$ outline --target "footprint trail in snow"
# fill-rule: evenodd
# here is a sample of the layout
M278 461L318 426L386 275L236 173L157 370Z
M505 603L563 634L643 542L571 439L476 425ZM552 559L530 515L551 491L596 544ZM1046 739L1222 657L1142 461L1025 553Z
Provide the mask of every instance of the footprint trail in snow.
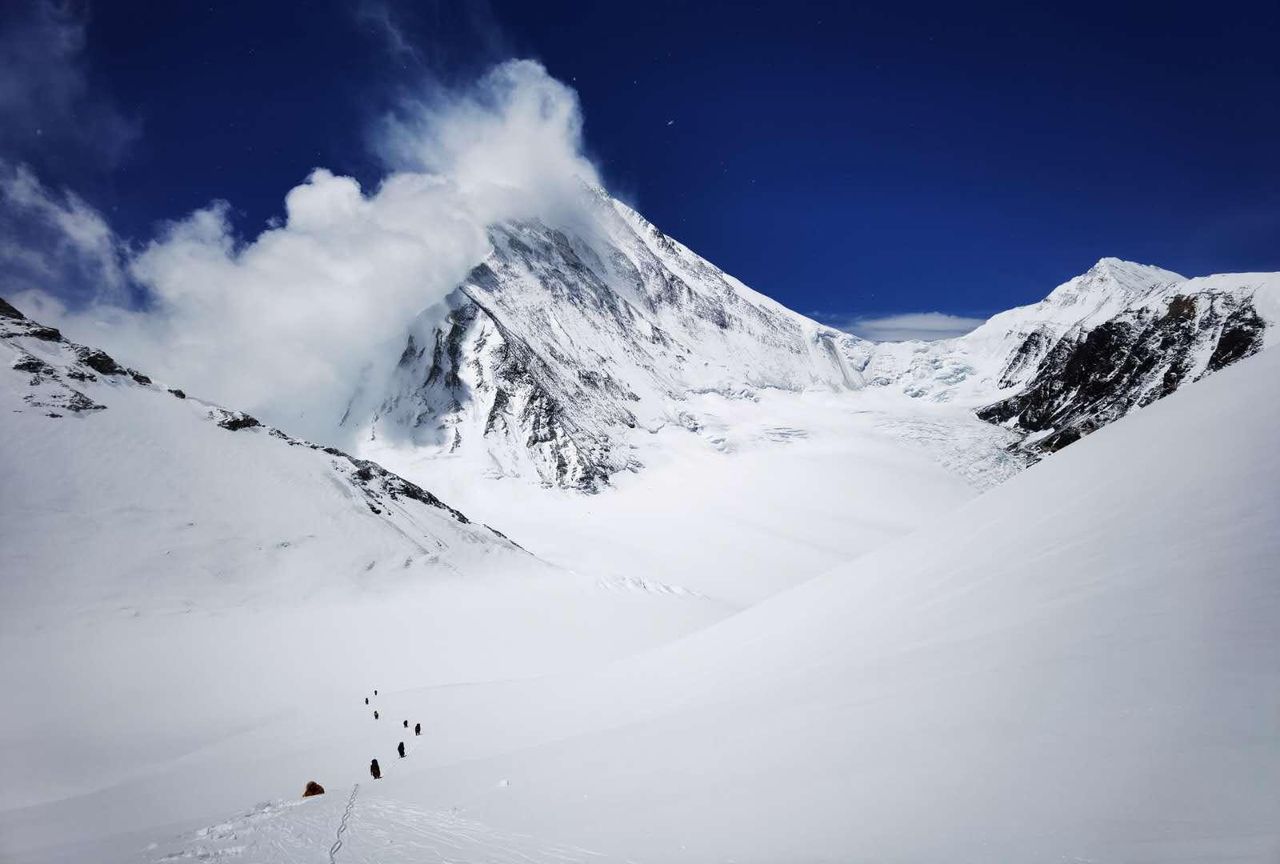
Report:
M607 864L610 858L576 847L542 843L534 837L500 831L452 812L422 810L377 797L365 789L355 807L356 789L348 800L339 795L319 796L304 800L260 805L245 813L152 848L149 859L156 864L176 864L184 861L289 864L313 864L327 847L331 860L345 864L420 864L480 862L487 864ZM335 842L335 826L346 825Z

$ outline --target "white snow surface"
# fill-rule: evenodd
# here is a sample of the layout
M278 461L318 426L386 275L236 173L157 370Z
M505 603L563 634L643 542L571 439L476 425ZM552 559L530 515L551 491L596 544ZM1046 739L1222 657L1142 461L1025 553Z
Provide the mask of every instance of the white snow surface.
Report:
M692 542L675 527L712 503L736 502L703 551L676 553L653 583L595 573L580 559L581 577L552 565L573 543L536 559L502 543L459 558L453 576L434 569L279 568L267 560L276 527L255 499L300 484L305 492L262 507L319 508L347 544L397 543L332 505L304 478L329 470L322 453L210 425L196 406L151 388L105 383L86 391L108 410L55 420L9 409L26 391L6 391L5 440L48 456L16 469L23 497L4 495L5 590L0 688L17 696L2 720L6 784L0 834L5 861L324 861L354 784L361 783L337 861L1273 861L1280 852L1274 802L1280 793L1280 642L1276 561L1280 559L1279 352L1265 351L1093 434L981 496L938 463L959 424L944 404L910 416L884 407L895 393L809 394L774 404L709 395L704 413L722 412L723 427L677 428L669 465L653 465L654 487L589 498L615 508L580 533L640 519L687 480L690 510L606 535L618 559L665 560L651 548ZM194 580L211 588L186 610L187 584L161 563L113 567L114 546L179 550L183 515L158 533L138 502L173 500L171 477L192 471L200 482L248 490L217 510L230 529L203 539L214 546L249 531L243 566ZM835 526L848 499L822 490L780 507L730 476L769 476L755 488L821 489L817 475L860 463L867 494L885 502L886 530L869 530L870 507L851 520L850 561L708 627L709 621L790 583L766 573L804 544L786 536L808 517ZM67 566L48 580L11 580L24 545L72 536L102 572ZM765 558L742 595L710 576L692 592L659 585L755 554ZM118 446L171 414L176 434L154 432L156 447ZM271 444L304 465L252 462L251 449ZM308 778L324 782L328 796L290 804ZM932 492L942 498L931 513L904 503ZM336 542L325 553L355 564L363 558ZM797 561L800 573L828 566L825 554ZM400 720L423 723L423 737L404 737ZM376 755L385 778L372 782L364 768ZM915 444L881 427L910 424ZM265 471L285 472L285 482L254 484ZM510 513L558 499L515 500ZM527 523L555 522L557 504ZM138 482L149 495L111 495Z
M0 517L0 751L0 859L9 861L31 846L74 842L199 813L213 796L221 807L236 807L245 795L282 795L294 787L298 769L236 764L195 797L159 792L151 777L271 722L376 687L464 683L535 675L604 662L703 626L728 610L708 600L650 585L565 572L446 507L412 497L398 478L259 426L230 431L215 422L240 416L129 375L92 372L76 355L77 345L26 335L35 326L0 317L0 437L6 447ZM79 811L75 802L102 790L122 809ZM69 410L74 391L99 408ZM289 762L287 735L271 749Z
M389 697L390 716L428 716L431 732L376 790L361 830L412 834L380 809L384 800L421 810L424 829L455 816L510 834L636 861L1275 861L1280 849L1274 803L1280 791L1280 645L1274 635L1280 609L1275 563L1280 557L1280 458L1273 439L1280 417L1280 352L1267 351L1116 423L982 496L943 520L697 634L597 672L479 688L410 690ZM280 832L311 804L275 816ZM239 822L242 837L256 837L252 824ZM182 837L165 850L194 848Z
M633 452L645 468L614 475L609 487L594 495L528 483L524 477L488 474L485 452L464 449L450 455L385 441L365 443L361 452L406 477L431 477L432 487L470 514L500 528L542 558L577 572L626 581L651 581L683 588L741 609L938 518L1024 467L1023 460L1003 449L1018 439L1012 432L977 420L966 410L877 390L791 392L771 389L738 398L712 393L690 395L652 431L634 436Z

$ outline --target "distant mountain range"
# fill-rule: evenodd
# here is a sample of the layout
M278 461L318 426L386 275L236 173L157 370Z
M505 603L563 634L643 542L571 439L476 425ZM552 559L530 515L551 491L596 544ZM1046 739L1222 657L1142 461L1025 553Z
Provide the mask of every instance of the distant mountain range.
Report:
M633 437L674 423L696 428L700 419L686 409L689 395L713 392L746 399L767 387L784 390L885 388L916 399L957 402L1021 435L1017 448L1034 459L1273 342L1280 313L1280 274L1229 274L1189 279L1164 269L1106 258L1032 305L1000 313L966 336L934 342L874 343L808 319L744 285L653 226L634 210L600 192L589 203L590 217L570 229L530 220L491 228L492 252L444 302L426 310L412 323L393 380L355 395L343 424L361 431L358 437L438 455L470 455L492 475L533 477L544 484L595 492L620 470L639 470Z

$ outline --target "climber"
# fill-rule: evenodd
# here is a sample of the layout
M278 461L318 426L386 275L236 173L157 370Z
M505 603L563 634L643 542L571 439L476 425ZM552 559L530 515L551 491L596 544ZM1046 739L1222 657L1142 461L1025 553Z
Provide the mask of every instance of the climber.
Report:
M381 778L380 766L376 758L371 760L370 771L372 778L376 780Z
M369 705L369 698L367 697L365 697L364 701L366 705Z
M398 744L398 751L400 758L405 758L405 746L403 741Z
M420 736L421 732L421 723L415 723L414 731L416 736Z
M375 720L380 718L379 717L379 713L376 709L374 712L374 716Z
M403 722L403 727L407 729L408 727L408 722L409 721L405 720Z

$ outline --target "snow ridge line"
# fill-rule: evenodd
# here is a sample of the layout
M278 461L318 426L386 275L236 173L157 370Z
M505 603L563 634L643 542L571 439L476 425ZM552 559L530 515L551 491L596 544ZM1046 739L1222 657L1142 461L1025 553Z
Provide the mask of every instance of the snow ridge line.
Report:
M339 825L335 842L331 847L329 851L329 858L330 864L336 864L336 855L342 846L342 835L345 830L355 802L359 788L358 782L353 788L350 798Z

